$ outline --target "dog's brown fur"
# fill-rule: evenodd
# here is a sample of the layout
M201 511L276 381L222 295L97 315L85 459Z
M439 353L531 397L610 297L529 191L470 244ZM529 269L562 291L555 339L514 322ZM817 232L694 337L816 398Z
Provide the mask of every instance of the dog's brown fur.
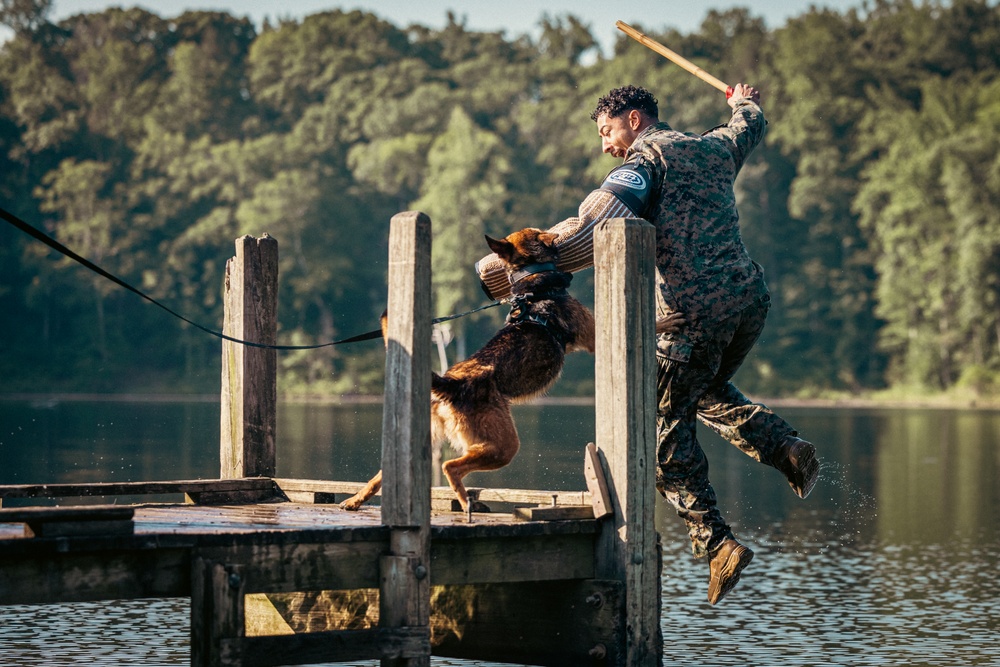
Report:
M560 375L566 353L578 350L594 351L595 322L591 311L564 291L571 279L571 275L555 271L531 274L512 286L512 296L528 295L528 302L515 300L508 323L471 357L455 364L442 376L432 376L432 437L435 442L446 440L463 455L443 463L442 468L463 509L468 511L469 501L463 478L473 471L496 470L510 463L519 449L520 443L511 412L511 404L528 400L547 391ZM527 266L556 261L555 235L531 227L513 233L501 240L486 237L491 249L499 255L510 275ZM380 470L363 490L341 504L343 509L356 510L380 489L382 474ZM521 308L528 308L537 321L516 321ZM383 314L382 325L385 333L386 318Z

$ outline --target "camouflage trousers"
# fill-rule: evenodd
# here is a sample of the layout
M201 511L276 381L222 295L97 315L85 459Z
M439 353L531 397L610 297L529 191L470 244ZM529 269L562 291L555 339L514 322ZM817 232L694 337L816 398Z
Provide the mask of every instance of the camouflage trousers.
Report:
M733 534L718 508L716 494L709 480L709 462L696 437L696 424L699 419L725 439L759 462L770 465L773 452L785 437L797 433L790 425L764 405L751 402L730 381L759 337L764 325L769 307L769 297L764 298L714 326L705 340L691 343L679 338L666 338L657 342L657 391L659 399L657 414L657 490L671 503L687 525L695 558L703 557Z

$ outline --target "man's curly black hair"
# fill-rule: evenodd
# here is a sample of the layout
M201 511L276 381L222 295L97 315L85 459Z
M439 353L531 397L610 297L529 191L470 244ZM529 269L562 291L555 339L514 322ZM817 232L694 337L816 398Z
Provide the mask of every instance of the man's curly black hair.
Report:
M630 85L613 89L606 95L599 99L596 108L591 115L591 119L596 122L598 117L605 114L612 118L617 117L627 111L634 109L641 111L654 118L658 118L658 111L657 100L647 89Z

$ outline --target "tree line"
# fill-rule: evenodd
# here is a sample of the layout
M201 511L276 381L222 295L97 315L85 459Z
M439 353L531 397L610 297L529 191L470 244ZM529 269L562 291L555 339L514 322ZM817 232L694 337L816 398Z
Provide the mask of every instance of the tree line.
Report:
M624 36L604 55L588 27L573 15L542 17L538 38L472 31L452 15L444 29L394 25L369 13L331 11L256 28L248 19L217 12L190 12L168 19L138 8L82 14L52 24L47 18L52 0L3 0L0 18L15 34L0 47L0 199L2 206L192 320L221 328L221 290L225 264L239 235L270 233L280 245L279 340L285 344L316 344L373 329L384 306L388 221L399 210L428 212L434 227L433 290L439 316L484 304L472 264L487 252L482 234L501 235L527 225L545 227L569 216L617 161L602 154L590 112L599 96L624 83L645 86L659 97L662 118L679 130L701 132L727 120L729 111L719 92ZM773 30L746 10L708 11L699 29L689 34L655 25L636 26L728 82L749 82L761 89L770 132L738 180L742 230L749 249L765 270L774 303L765 336L739 377L743 389L768 396L904 387L1000 393L1000 8L986 0L879 0L847 13L814 8ZM7 226L0 230L0 370L6 391L217 391L220 343ZM321 394L379 393L384 353L375 342L278 354L283 389ZM463 355L496 329L501 315L493 310L452 322L452 355ZM584 394L593 386L586 373L569 371L559 391ZM583 271L573 290L586 298L592 279Z

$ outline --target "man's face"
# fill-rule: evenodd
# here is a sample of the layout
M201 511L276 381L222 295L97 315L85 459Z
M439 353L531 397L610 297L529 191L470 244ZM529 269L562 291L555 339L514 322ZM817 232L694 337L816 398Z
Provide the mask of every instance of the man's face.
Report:
M637 128L639 124L638 114L634 110L615 117L609 117L606 113L597 117L597 124L602 143L602 152L608 153L617 158L624 158L627 150L631 146L638 134Z

